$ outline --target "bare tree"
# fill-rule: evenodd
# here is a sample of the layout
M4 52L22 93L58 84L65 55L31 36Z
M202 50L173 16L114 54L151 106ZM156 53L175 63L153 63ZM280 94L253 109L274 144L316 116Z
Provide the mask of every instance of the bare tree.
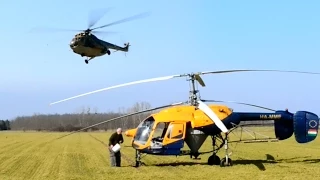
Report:
M98 112L98 108L94 108L86 107L88 108L83 107L79 109L76 113L70 114L42 114L36 113L31 116L19 116L10 122L11 130L23 130L52 131L71 131L76 130L113 118L129 113L136 112L152 108L149 102L136 102L131 107L127 108L122 107L118 109L118 112L109 111L107 112ZM114 121L100 125L90 129L91 130L113 130L119 127L126 129L136 128L140 122L152 114L161 110L156 110L158 111L149 112L129 117L124 118ZM252 121L248 122L241 122L241 124L254 123L264 125L269 125L273 123L273 121Z

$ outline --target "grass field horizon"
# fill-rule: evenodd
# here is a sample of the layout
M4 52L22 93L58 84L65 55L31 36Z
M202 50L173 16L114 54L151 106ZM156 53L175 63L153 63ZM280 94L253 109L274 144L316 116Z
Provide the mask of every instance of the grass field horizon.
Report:
M132 167L134 160L135 151L130 145L130 138L124 137L125 141L122 147L122 167L118 168L110 167L109 154L106 145L111 132L81 132L70 135L61 139L56 138L68 133L55 132L15 131L0 132L0 180L45 179L116 179L161 179L165 178L176 179L192 179L196 178L207 179L304 179L319 177L320 159L319 151L320 147L320 141L318 138L312 142L305 144L299 144L295 141L294 136L289 139L284 141L260 143L234 143L230 144L232 154L233 166L229 167L211 166L207 165L207 159L212 154L205 154L200 156L201 160L194 160L187 156L159 156L147 155L141 160L147 165L136 168ZM260 133L274 137L273 127L262 128L250 128ZM212 151L211 140L209 136L199 151ZM223 157L224 151L222 148L218 153L219 157ZM184 149L188 149L186 143Z

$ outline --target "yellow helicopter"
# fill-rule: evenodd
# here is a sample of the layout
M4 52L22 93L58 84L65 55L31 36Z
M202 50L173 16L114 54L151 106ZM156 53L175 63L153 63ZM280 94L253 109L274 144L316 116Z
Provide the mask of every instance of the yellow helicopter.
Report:
M200 154L209 153L213 153L208 159L208 165L232 166L232 161L229 156L228 135L234 130L239 127L241 121L269 120L274 120L274 128L276 140L284 140L289 138L295 133L295 138L298 143L307 143L313 141L317 136L319 124L319 119L317 115L311 112L305 111L299 111L292 113L287 110L276 110L252 104L237 102L233 102L240 104L261 108L267 110L274 111L271 113L245 112L235 112L230 108L224 105L218 104L207 105L205 102L225 102L227 101L207 100L200 99L195 83L197 81L203 88L205 84L199 75L237 72L254 71L277 72L285 72L315 74L320 74L320 73L293 71L271 70L227 70L225 71L214 71L177 75L154 78L131 82L101 89L82 94L58 101L50 104L51 105L83 96L103 91L125 86L149 82L167 80L179 77L187 77L191 84L190 96L187 101L167 105L141 111L114 118L89 126L61 137L61 138L80 131L86 130L98 125L130 116L162 109L167 108L151 115L145 119L141 121L137 128L126 130L125 135L132 138L131 144L136 151L136 162L135 166L138 167L142 164L141 157L142 154L165 155L188 155L197 158ZM204 142L209 135L213 143L213 150L209 152L198 152ZM225 147L225 156L221 159L215 154L223 147ZM181 150L184 146L185 142L190 150L186 151ZM217 140L221 141L220 145Z

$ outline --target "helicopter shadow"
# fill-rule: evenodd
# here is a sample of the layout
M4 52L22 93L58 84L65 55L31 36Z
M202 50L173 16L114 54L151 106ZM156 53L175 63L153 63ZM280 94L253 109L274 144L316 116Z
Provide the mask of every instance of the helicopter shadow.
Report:
M308 158L311 156L299 157L284 159L280 159L276 160L272 155L268 154L266 154L266 159L251 160L249 159L241 159L233 160L233 165L247 165L252 164L256 166L260 171L265 171L266 169L265 165L263 164L268 164L295 163L320 163L320 159L306 159L304 158ZM152 164L151 166L161 167L170 166L188 166L203 165L207 165L207 163L205 162L170 162L172 163L168 163Z
M202 165L207 165L207 163L203 162L172 162L170 163L163 163L152 165L155 166L159 167L170 166L187 166Z
M263 171L266 170L264 163L277 163L272 155L268 154L266 154L266 156L267 160L249 160L243 159L237 160L233 160L233 164L235 165L238 164L240 165L253 164L259 168L259 170ZM163 167L164 166L186 166L203 165L209 165L205 162L175 162L171 163L162 163L154 165L153 166Z
M306 160L301 161L303 162L308 163L320 163L320 159L310 159Z
M265 168L264 164L269 164L286 163L302 163L300 162L309 163L319 163L320 161L320 159L307 159L301 160L301 158L307 158L311 156L299 157L292 158L286 159L281 159L275 160L275 159L272 155L268 154L266 154L266 160L260 160L262 159L257 160L253 160L243 159L234 160L233 163L235 165L239 164L240 165L245 165L252 164L256 166L259 170L264 171L266 170L266 166Z
M233 163L235 166L236 164L243 165L252 164L256 166L259 170L264 171L266 170L266 166L265 168L264 164L274 164L278 163L272 155L268 154L266 154L266 160L261 160L263 159L257 160L250 160L244 159L234 160Z

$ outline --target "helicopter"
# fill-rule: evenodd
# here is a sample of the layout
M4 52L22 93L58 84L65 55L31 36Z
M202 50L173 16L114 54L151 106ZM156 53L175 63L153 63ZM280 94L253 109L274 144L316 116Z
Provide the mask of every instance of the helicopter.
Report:
M70 43L70 47L73 51L73 52L82 56L86 56L89 58L85 59L85 63L88 64L90 60L91 60L96 57L105 55L106 54L110 55L111 53L110 49L113 49L119 51L128 52L129 48L129 43L125 43L124 46L126 47L121 47L111 43L102 40L98 38L89 31L85 30L87 31L76 34L74 38L72 39Z
M61 138L102 124L138 114L160 110L159 112L153 113L141 121L137 128L125 130L125 135L132 138L131 145L135 150L135 166L138 167L142 165L141 154L149 154L163 156L176 156L187 155L196 159L199 155L207 153L212 153L207 162L208 165L232 166L233 164L229 154L229 134L234 130L240 127L240 122L261 120L274 121L274 130L276 138L271 140L285 140L289 138L294 134L295 140L299 143L307 143L316 139L318 133L319 123L319 117L314 113L307 111L298 111L294 113L288 111L288 109L282 110L275 110L265 107L247 103L237 102L232 102L234 103L256 107L266 110L272 111L272 113L258 112L237 112L225 105L219 104L211 104L207 105L206 102L226 102L228 101L208 100L202 99L199 95L199 91L196 87L196 81L204 88L205 84L200 75L239 72L259 71L270 72L281 72L313 74L320 74L320 73L296 71L270 70L225 70L223 71L211 71L177 75L167 76L136 81L109 87L93 91L50 103L52 105L83 96L112 89L137 84L158 81L162 81L180 77L186 77L191 86L189 97L187 101L175 103L128 114L111 119L83 128L60 137ZM213 151L208 152L199 152L199 150L209 135L212 140ZM225 156L221 158L216 154L223 146L225 149ZM184 146L185 142L190 150L181 150Z
M112 49L116 51L128 52L130 44L129 43L124 43L124 47L121 47L115 44L100 39L95 35L92 33L114 33L114 32L92 31L94 30L103 28L122 23L134 20L135 19L146 17L151 14L149 12L146 12L138 14L123 19L106 24L98 27L92 28L98 21L103 16L98 16L98 18L94 19L89 19L88 26L89 27L85 30L75 30L63 29L63 31L82 31L74 35L69 44L69 46L73 52L81 56L82 57L88 57L85 59L85 63L88 64L90 60L94 59L96 57L102 56L107 55L105 54L111 55L111 53L110 49ZM107 8L108 11L111 8Z

